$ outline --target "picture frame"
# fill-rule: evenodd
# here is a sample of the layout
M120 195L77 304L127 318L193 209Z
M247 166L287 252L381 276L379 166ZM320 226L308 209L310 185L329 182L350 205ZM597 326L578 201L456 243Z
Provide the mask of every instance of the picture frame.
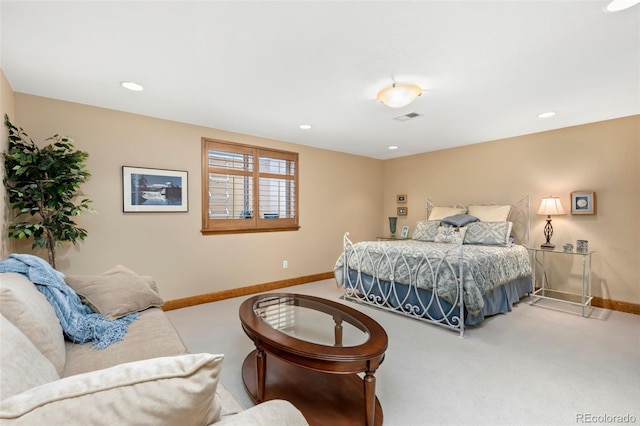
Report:
M408 214L408 208L406 207L397 207L397 216L407 216Z
M183 171L142 167L122 166L123 212L128 213L161 212L188 212L188 171Z
M400 237L403 238L407 238L408 236L409 230L409 226L406 226L406 225L402 227L402 229Z
M400 194L398 195L397 196L397 203L401 203L400 204L408 202L407 201L407 195L405 194Z
M596 203L595 192L591 191L575 191L570 194L571 215L591 215L596 214Z

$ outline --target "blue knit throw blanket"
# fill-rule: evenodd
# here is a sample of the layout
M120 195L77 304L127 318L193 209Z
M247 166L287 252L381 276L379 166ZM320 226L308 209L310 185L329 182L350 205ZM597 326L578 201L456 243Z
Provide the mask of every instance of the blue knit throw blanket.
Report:
M110 321L103 316L95 313L87 306L83 304L74 290L65 283L63 274L53 268L44 260L35 256L23 254L10 254L6 259L0 262L0 272L12 272L24 275L31 281L53 306L65 334L71 341L81 343L92 341L92 346L97 349L103 349L112 344L122 340L128 329L128 325L139 316L137 312L115 320Z

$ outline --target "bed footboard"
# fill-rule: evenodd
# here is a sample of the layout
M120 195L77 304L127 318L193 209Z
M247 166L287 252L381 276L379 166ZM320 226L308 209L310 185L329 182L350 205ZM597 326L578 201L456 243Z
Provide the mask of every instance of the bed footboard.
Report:
M401 245L380 245L374 242L361 242L356 249L346 232L343 239L344 247L340 267L336 269L336 278L340 276L344 289L344 299L405 315L413 318L457 331L463 338L465 327L465 317L463 283L464 279L464 267L462 246L453 244L445 249L415 248L409 250L403 249Z

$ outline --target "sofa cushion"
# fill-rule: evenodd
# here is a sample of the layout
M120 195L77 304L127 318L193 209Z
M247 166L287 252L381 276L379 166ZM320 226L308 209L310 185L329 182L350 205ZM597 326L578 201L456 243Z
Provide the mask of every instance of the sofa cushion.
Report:
M66 341L66 364L62 376L64 377L110 367L120 363L140 360L157 357L185 354L187 351L177 332L164 312L159 308L151 308L140 313L140 317L129 325L129 328L122 341L113 344L104 349L98 350L94 349L90 343L80 344Z
M66 276L65 281L95 313L99 313L111 320L120 318L131 313L141 311L150 307L160 307L164 302L157 292L153 290L143 277L121 265L117 266L99 275L91 276Z
M51 382L59 378L55 368L23 333L1 314L0 317L0 401L34 387Z
M46 298L26 276L14 273L0 273L0 313L25 334L34 345L53 365L60 376L63 372L65 363L65 348L63 332L58 318L53 307Z
M257 426L271 426L275 425L282 426L306 426L308 423L302 413L292 404L285 400L279 400L269 400L233 416L226 417L216 424L219 426L244 426L248 425Z
M221 408L216 392L223 355L201 354L189 354L179 356L158 358L119 365L111 368L61 379L35 388L0 402L0 417L6 425L63 424L69 425L106 424L175 425L180 424L207 425L219 419Z

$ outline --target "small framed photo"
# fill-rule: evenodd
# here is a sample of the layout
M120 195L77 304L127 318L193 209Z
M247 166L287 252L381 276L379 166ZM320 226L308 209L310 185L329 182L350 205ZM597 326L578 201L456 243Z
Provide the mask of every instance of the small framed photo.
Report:
M400 237L403 238L407 238L408 236L409 230L409 226L403 226L402 229Z
M123 200L123 212L188 212L188 180L186 171L182 171L124 166L122 170Z
M587 191L576 191L571 193L571 214L583 214L590 215L596 213L596 205L595 192Z
M405 194L400 194L398 195L397 196L397 203L406 203L407 201L407 195Z
M407 216L408 212L408 208L406 207L397 207L397 216Z

